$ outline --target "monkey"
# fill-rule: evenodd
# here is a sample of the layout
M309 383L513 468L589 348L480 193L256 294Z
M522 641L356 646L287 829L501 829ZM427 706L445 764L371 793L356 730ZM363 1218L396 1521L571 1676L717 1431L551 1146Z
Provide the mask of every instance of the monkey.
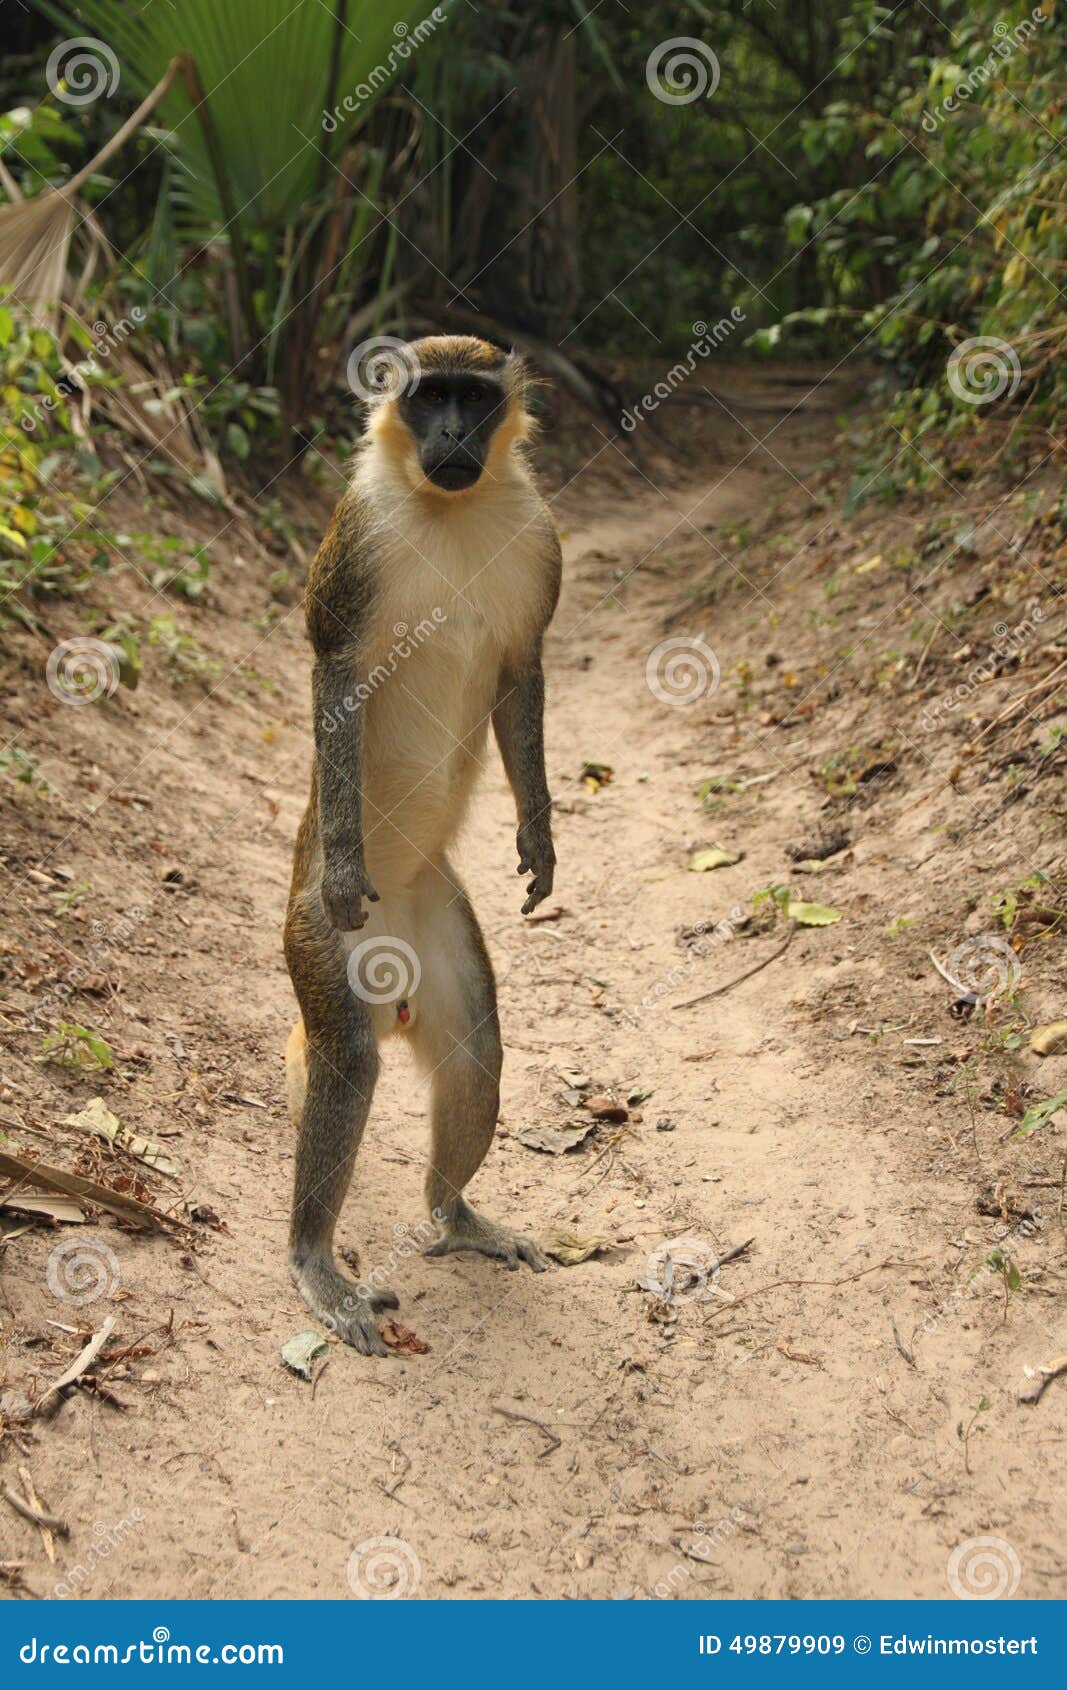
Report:
M412 342L383 370L349 480L309 571L304 610L312 654L313 747L310 795L297 837L284 937L285 958L301 1013L285 1050L290 1113L297 1132L289 1256L292 1279L313 1314L364 1355L387 1355L376 1317L399 1306L395 1293L346 1276L334 1261L334 1232L374 1093L383 1039L405 1037L431 1084L431 1145L425 1193L435 1235L426 1256L468 1250L540 1272L550 1265L532 1239L476 1212L464 1192L485 1156L497 1126L502 1050L493 967L454 857L454 844L486 753L490 719L516 806L519 874L530 876L520 910L527 915L552 893L555 864L544 748L542 640L560 594L560 540L528 464L530 375L519 356L472 336L432 336Z

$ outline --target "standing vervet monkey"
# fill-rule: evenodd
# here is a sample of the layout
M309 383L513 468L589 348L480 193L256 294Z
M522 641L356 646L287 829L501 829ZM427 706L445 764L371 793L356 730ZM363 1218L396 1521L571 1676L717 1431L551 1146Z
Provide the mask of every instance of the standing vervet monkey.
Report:
M449 855L482 761L490 716L517 807L519 872L533 874L521 909L528 914L551 893L555 861L544 763L542 637L558 599L562 561L557 534L527 467L524 445L533 425L525 404L527 379L520 360L477 338L426 338L403 350L412 367L394 369L370 416L355 468L309 573L305 611L313 652L314 761L309 804L298 833L285 933L285 955L302 1014L286 1049L290 1110L299 1128L290 1247L291 1275L312 1312L363 1353L387 1354L374 1315L397 1304L395 1294L352 1281L333 1262L333 1234L373 1095L381 1039L394 1033L407 1038L432 1079L432 1140L425 1195L440 1234L426 1254L471 1250L541 1271L547 1264L533 1241L473 1211L462 1194L487 1153L497 1120L502 1056L493 971L475 915Z

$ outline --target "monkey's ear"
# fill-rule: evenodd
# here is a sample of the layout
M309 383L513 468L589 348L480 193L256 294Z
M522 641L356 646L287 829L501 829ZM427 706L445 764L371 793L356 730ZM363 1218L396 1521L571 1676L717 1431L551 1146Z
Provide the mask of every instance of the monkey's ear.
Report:
M505 383L509 392L521 401L524 400L533 382L532 374L524 356L512 346L506 356L504 367Z

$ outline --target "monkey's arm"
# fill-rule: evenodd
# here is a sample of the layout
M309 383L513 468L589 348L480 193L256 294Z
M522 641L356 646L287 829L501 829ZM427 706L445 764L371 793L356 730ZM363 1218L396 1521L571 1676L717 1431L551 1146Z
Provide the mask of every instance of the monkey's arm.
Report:
M361 702L359 632L369 612L373 591L361 504L351 491L340 501L309 573L305 605L308 630L314 654L312 681L313 723L316 757L317 821L323 857L322 900L331 926L342 931L356 931L365 924L364 897L376 902L378 896L368 879L364 857L362 796L363 711Z
M530 914L552 891L556 859L551 836L551 800L545 775L543 726L544 682L539 652L520 667L506 667L502 672L492 719L503 762L515 798L518 814L517 845L520 859L518 874L533 873L521 913Z
M324 862L321 891L324 908L334 929L356 932L368 919L362 899L379 900L368 878L364 857L362 821L362 708L356 691L357 681L354 661L343 652L316 657L312 681L317 778L319 830Z

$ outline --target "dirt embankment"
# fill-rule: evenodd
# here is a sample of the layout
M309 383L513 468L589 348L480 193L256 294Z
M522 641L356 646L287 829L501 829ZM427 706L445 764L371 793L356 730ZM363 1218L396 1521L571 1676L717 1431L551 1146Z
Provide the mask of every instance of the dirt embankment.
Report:
M230 532L217 543L207 602L175 607L134 580L115 588L140 618L172 612L217 669L173 684L174 663L154 647L140 688L81 709L56 702L41 678L46 649L14 637L3 682L9 742L32 758L37 784L0 777L4 845L0 1097L4 1142L196 1218L179 1241L122 1230L105 1214L54 1229L3 1213L0 1471L70 1523L51 1566L38 1528L0 1504L0 1557L12 1588L101 1596L341 1596L382 1578L420 1596L938 1596L988 1577L1029 1597L1064 1595L1065 1499L1055 1477L1067 1419L1067 1380L1023 1406L1028 1370L1064 1353L1064 1114L1039 1108L1067 1087L1067 1056L1031 1053L1031 1027L1067 1017L1062 920L1062 543L1050 523L984 489L968 500L840 517L842 488L826 471L831 419L799 412L755 448L744 426L710 428L702 468L668 482L654 452L633 467L613 449L560 465L567 587L548 642L550 783L557 800L557 918L523 922L509 797L498 765L489 765L461 861L500 977L506 1059L501 1131L474 1190L479 1206L528 1230L610 1240L603 1254L541 1277L419 1253L426 1100L400 1051L390 1051L340 1231L401 1295L400 1318L432 1346L427 1354L382 1364L334 1347L311 1385L285 1371L279 1346L309 1324L284 1271L291 1154L280 1059L293 1008L278 944L291 845L304 798L309 728L307 656L292 584L270 580L277 563ZM173 1177L60 1123L98 1093L131 1130L163 1146ZM117 1323L105 1358L52 1419L18 1417L110 1315ZM628 1110L559 1156L524 1144L529 1129L590 1122L589 1097L610 1087ZM61 1019L105 1038L112 1066L94 1074L78 1040L39 1062ZM70 1241L95 1265L95 1298L76 1301ZM789 925L788 900L841 913L825 926ZM693 873L691 853L715 845L739 860ZM50 617L59 638L84 627L66 604ZM183 511L176 532L207 539L204 521ZM730 991L703 996L772 958Z

